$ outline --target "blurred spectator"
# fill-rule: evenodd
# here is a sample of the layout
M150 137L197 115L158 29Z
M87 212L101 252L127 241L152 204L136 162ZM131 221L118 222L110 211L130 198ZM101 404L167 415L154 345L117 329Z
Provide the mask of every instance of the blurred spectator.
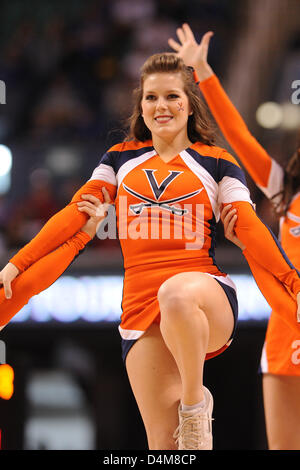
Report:
M137 85L133 81L129 79L125 76L121 84L118 80L111 81L111 84L106 87L105 91L105 95L103 101L104 107L105 105L107 115L110 119L125 120L128 118L132 110L132 94L133 88Z
M276 94L276 100L279 102L290 101L293 90L291 86L294 80L300 80L300 37L299 42L298 48L291 50L289 54L287 54L284 60L284 64L281 70L280 77L281 78L277 77L278 81L278 90Z
M70 81L65 75L57 75L45 95L37 105L33 111L33 136L41 134L42 135L53 134L56 132L71 131L70 138L74 131L84 130L92 124L93 116L92 112L78 94L75 90Z
M144 18L135 27L132 37L132 45L134 45L127 54L125 54L121 62L121 70L122 74L133 80L137 80L139 76L141 67L147 58L151 55L158 52L163 52L169 50L168 42L168 38L173 37L177 25L170 19L164 18L154 19Z
M24 107L26 107L28 91L34 78L34 70L31 69L30 65L26 60L24 53L26 47L32 39L34 32L34 28L31 23L24 21L19 26L14 32L9 42L3 48L0 57L0 79L4 81L6 85L6 100L5 109L1 110L3 114L1 118L1 138L3 139L9 136L13 136L17 129L24 113Z
M28 196L19 201L10 209L5 229L7 237L7 243L9 248L13 248L22 246L30 241L38 232L51 216L55 214L60 208L55 195L48 173L42 170L34 171L34 174L30 181L31 185L29 191Z
M5 254L7 240L6 233L6 226L9 215L9 208L7 198L5 195L0 195L0 257Z
M63 18L59 16L54 17L49 19L42 30L35 34L32 41L27 45L26 52L27 59L35 73L37 78L40 79L46 78L49 73L52 74L52 72L59 64L62 57L64 44L63 38L65 23Z
M9 214L9 210L8 206L7 197L4 195L0 194L0 229L3 229L5 226L6 221Z
M138 23L146 18L150 19L155 17L156 12L156 2L153 0L143 0L142 2L139 0L116 0L111 3L111 12L112 20L120 24L125 24L136 27Z

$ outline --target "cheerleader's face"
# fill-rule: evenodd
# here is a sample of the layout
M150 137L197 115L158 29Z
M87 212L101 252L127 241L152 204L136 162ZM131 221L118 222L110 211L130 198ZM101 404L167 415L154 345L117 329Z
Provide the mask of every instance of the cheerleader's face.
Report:
M184 84L182 79L180 73L164 73L160 72L149 75L145 80L143 86L143 95L141 104L142 114L145 124L151 132L153 137L159 137L165 139L173 139L179 135L187 137L187 128L188 118L191 113L188 97L184 90Z

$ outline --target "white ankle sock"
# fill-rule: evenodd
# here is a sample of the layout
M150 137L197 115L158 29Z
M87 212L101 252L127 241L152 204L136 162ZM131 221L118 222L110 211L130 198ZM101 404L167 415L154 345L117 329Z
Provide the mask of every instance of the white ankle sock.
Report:
M182 411L187 412L192 412L197 409L198 410L200 408L204 408L205 404L205 400L204 398L201 402L191 405L185 405L185 404L181 402L181 407Z

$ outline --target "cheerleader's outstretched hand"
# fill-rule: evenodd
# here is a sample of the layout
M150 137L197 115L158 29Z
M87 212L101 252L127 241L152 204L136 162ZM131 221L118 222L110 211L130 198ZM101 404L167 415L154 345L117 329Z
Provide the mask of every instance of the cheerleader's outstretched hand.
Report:
M196 40L194 34L189 25L185 22L180 29L179 27L176 31L179 42L175 41L173 38L169 38L168 43L171 48L183 59L186 65L194 68L200 81L202 81L212 76L214 72L208 63L207 60L209 44L214 32L210 31L204 34L199 45Z

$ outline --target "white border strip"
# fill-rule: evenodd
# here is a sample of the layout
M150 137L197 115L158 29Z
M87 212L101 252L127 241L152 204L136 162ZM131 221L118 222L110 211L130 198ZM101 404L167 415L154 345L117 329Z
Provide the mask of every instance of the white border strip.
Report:
M118 172L117 171L116 179L119 187L123 180L130 171L131 171L139 165L143 163L157 154L155 150L151 150L151 151L145 153L135 158L129 160L121 166Z
M140 330L130 330L124 329L119 326L118 328L122 339L131 340L135 340L141 337L145 332Z
M102 180L114 185L117 183L116 178L114 171L111 166L101 163L99 166L95 168L89 181L94 180Z

